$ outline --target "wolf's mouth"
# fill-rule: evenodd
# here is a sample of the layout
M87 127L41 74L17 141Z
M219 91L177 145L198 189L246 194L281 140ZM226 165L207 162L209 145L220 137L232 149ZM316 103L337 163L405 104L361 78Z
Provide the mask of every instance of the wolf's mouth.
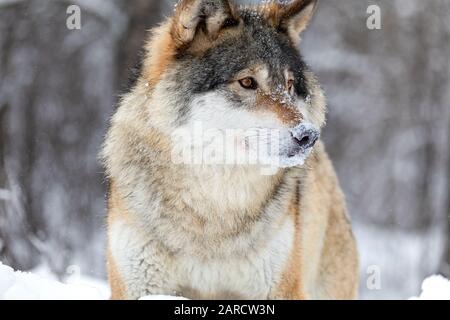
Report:
M305 165L304 164L310 155L313 149L311 148L306 150L302 149L296 153L291 153L285 156L281 155L279 159L279 167L282 168L288 168Z

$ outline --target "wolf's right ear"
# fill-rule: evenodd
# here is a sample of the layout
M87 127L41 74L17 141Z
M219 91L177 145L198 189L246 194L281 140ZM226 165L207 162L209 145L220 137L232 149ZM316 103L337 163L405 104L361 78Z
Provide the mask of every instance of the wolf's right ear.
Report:
M299 41L301 33L307 28L317 8L319 0L293 0L286 3L275 1L270 1L262 5L262 12L271 25L289 34L289 35L296 44Z
M210 39L214 39L222 28L238 23L237 11L234 5L228 0L181 0L177 5L173 19L173 24L171 30L172 37L176 44L180 47L188 45L194 40L196 33L200 31L205 33Z

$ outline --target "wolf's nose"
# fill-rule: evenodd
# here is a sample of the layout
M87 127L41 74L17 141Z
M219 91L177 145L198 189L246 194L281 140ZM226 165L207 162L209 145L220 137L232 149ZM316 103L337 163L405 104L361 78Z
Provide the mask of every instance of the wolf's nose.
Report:
M313 147L320 137L320 132L311 124L309 124L305 123L307 124L302 124L293 129L290 130L292 136L299 147L303 149L308 149Z

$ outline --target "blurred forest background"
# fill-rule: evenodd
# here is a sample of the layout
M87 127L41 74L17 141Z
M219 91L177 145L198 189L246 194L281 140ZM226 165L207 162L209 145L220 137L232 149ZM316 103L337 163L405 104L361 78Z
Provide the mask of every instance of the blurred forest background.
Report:
M361 298L405 298L418 294L422 278L438 272L450 277L450 239L449 235L450 187L450 1L446 0L339 0L322 0L313 23L303 38L301 49L306 60L317 74L327 93L330 111L325 139L347 197L361 253ZM173 10L174 0L0 0L0 261L21 270L31 270L44 266L63 278L69 265L79 265L84 273L100 278L105 277L104 255L105 235L105 182L97 155L111 115L144 40L147 31ZM382 17L382 30L370 30L366 27L367 7L373 4L380 5ZM81 6L81 30L70 30L66 27L67 7L72 4ZM369 289L365 282L379 267L382 288Z

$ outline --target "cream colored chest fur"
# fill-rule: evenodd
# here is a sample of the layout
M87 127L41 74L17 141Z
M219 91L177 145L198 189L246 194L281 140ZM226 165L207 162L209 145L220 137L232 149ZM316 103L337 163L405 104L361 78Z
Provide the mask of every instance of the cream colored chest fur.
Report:
M266 299L271 297L271 293L278 282L293 245L294 237L294 226L291 220L286 220L275 233L270 235L271 240L257 250L248 252L246 256L224 256L206 259L202 257L182 253L176 254L169 254L160 244L151 237L136 233L136 229L131 227L124 221L118 221L110 228L110 246L111 252L118 265L127 287L129 298L136 299L142 296L152 294L175 295L184 295L190 298L224 298L247 299Z

